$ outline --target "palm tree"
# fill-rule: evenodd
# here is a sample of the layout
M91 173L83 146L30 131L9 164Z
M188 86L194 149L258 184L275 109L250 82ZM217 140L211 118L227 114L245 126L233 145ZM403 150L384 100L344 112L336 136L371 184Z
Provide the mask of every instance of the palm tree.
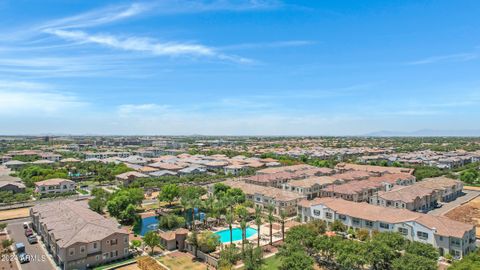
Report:
M245 249L244 249L246 234L246 229L247 225L245 219L245 217L242 217L242 219L240 223L241 228L242 232L242 255L244 258L245 254Z
M229 225L230 235L230 244L233 244L233 236L232 225L234 218L234 216L233 211L230 211L226 216L226 220Z
M185 221L185 227L187 227L187 209L191 208L190 207L190 201L187 199L183 197L181 197L180 201L181 207L182 205Z
M281 210L280 213L281 230L282 232L282 242L284 242L285 232L285 226L286 214L284 210Z
M269 205L268 206L268 214L267 219L269 223L270 243L271 246L273 244L272 237L273 232L272 231L273 222L275 219L273 215L274 206L271 204Z
M190 201L190 206L192 210L192 226L194 232L195 230L195 209L196 207L197 209L201 202L200 201L198 198L195 198Z
M261 210L261 209L258 205L255 210L255 223L257 227L257 247L260 247L260 226L262 225Z

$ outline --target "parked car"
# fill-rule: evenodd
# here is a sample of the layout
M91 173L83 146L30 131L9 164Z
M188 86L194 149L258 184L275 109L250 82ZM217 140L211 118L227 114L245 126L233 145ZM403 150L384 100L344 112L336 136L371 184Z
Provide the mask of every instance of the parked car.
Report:
M34 244L38 243L38 240L36 236L34 235L30 235L27 239L30 244Z
M32 235L33 235L33 233L32 229L29 228L25 230L25 236L28 237Z
M23 228L26 229L30 228L29 227L29 223L28 222L24 222L23 224Z
M25 245L22 243L16 243L15 246L16 251L18 259L19 260L21 264L26 263L30 261L30 259L26 252L25 251Z

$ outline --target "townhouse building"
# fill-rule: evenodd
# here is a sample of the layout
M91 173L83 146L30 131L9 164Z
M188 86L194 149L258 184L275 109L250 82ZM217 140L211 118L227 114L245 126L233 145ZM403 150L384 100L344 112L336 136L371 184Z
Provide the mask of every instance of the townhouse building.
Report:
M284 190L294 192L300 194L308 199L312 199L320 196L322 189L323 189L331 185L338 185L344 183L344 181L331 176L313 176L315 177L310 177L303 179L297 180L293 180L283 184L282 186Z
M43 195L46 194L63 193L70 192L74 192L76 189L76 184L74 181L67 179L55 178L37 182L35 184L35 192Z
M366 229L371 232L376 231L383 232L387 231L399 233L407 239L411 241L416 241L433 245L439 252L442 256L448 253L452 254L456 258L460 258L475 250L476 246L475 229L473 225L467 224L452 220L442 216L436 216L414 212L404 209L389 208L363 203L356 203L337 198L317 198L313 200L303 200L298 203L298 214L303 222L307 222L316 219L322 220L329 224L337 220L341 222L349 228L356 229Z
M463 182L458 180L453 179L443 176L440 177L428 178L423 179L422 181L418 182L416 186L421 187L428 188L436 191L437 195L437 200L441 202L447 202L452 201L459 197L463 195Z
M127 232L121 229L113 220L107 219L95 212L88 209L87 201L81 201L65 200L63 201L57 201L36 205L30 209L30 216L32 219L32 226L41 238L48 251L59 268L65 270L76 269L80 270L89 269L99 265L109 263L113 261L120 260L130 256L129 249L129 237Z
M305 197L296 193L272 187L268 187L245 183L246 182L235 180L226 180L228 181L220 182L232 188L238 188L242 190L246 195L246 199L252 201L254 204L262 209L267 209L270 205L274 205L274 214L278 216L282 210L289 216L295 216L297 212L297 203ZM212 194L213 190L214 184L211 184L208 189L209 193Z
M386 207L405 209L412 211L416 211L425 212L434 208L437 204L437 195L435 190L428 188L423 187L416 185L409 186L398 186L388 191L381 191L374 195L370 197L369 202L371 204Z

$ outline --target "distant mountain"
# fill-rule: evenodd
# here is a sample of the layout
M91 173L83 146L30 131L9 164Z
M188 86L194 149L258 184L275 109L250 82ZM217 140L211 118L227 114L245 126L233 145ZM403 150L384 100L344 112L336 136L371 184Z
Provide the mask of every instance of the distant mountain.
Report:
M420 130L410 132L392 131L385 130L383 131L372 132L364 135L366 136L379 137L391 137L395 136L414 137L480 137L480 130L435 130L426 129Z

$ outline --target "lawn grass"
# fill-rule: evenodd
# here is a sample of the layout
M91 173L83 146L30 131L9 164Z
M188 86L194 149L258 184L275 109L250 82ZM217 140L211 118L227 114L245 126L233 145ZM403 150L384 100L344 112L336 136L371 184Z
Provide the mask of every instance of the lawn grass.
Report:
M278 270L281 264L280 257L276 256L272 256L264 260L265 263L262 268L264 270Z
M166 256L159 257L158 260L160 262L171 269L172 270L205 270L207 269L205 264L198 262L194 262L190 256L180 256L172 257L174 256L164 255Z

